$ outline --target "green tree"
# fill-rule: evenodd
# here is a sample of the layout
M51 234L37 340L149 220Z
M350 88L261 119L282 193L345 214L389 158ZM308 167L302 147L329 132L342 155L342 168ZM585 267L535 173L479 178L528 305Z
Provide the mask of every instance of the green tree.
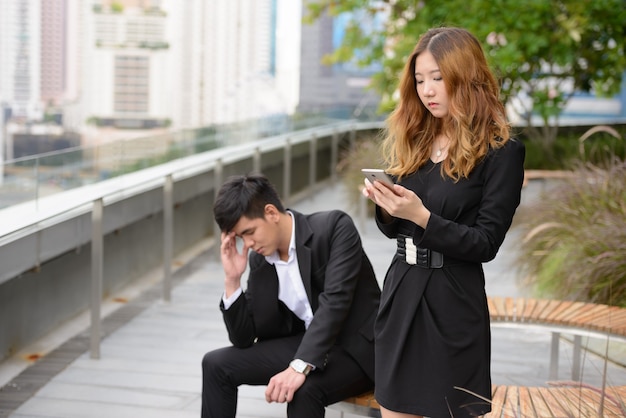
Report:
M548 147L554 142L558 131L559 116L575 91L592 92L599 95L613 95L619 91L625 68L626 8L623 0L411 0L314 0L307 4L308 11L304 21L313 22L325 13L334 16L348 12L353 13L342 46L326 58L326 62L332 63L352 60L364 65L380 61L383 69L373 77L372 85L382 96L381 110L388 111L395 105L394 91L405 59L410 53L420 35L429 28L437 26L461 26L473 32L482 43L491 65L501 82L503 99L527 124L530 138L540 140ZM385 16L383 28L363 31L363 20L381 15ZM533 116L541 119L541 124L531 123Z

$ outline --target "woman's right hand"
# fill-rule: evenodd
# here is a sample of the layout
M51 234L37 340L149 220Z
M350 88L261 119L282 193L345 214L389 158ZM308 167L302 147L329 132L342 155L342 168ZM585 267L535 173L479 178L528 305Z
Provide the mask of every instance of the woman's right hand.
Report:
M392 189L377 181L373 183L366 179L363 194L369 198L381 208L383 217L382 222L388 222L393 217L405 219L409 220L422 227L425 228L430 216L430 212L423 204L422 200L411 190L407 189L401 185L395 184Z
M364 180L364 186L362 189L362 194L378 205L377 198L377 189L373 183L366 177ZM384 223L388 223L392 221L392 217L384 208L380 207L380 214L382 218L381 221ZM388 187L381 184L380 187ZM379 181L374 183L380 183Z

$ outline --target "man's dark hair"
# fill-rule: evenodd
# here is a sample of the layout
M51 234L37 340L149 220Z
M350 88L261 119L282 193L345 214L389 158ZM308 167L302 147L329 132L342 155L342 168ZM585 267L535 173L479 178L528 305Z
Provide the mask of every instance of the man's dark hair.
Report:
M214 217L221 231L227 232L231 231L243 215L249 219L262 218L265 216L265 207L268 203L273 205L282 213L286 212L283 205L274 187L268 179L261 174L236 175L231 177L220 187L214 205Z

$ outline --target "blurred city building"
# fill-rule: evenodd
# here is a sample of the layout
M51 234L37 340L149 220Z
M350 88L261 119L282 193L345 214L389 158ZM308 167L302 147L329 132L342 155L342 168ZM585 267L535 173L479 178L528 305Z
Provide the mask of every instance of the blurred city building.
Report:
M218 0L214 1L192 0L184 2L173 0L164 0L163 5L170 18L171 59L173 80L171 101L174 126L185 128L227 123L260 118L278 114L291 114L298 101L297 82L299 75L300 2L291 0Z
M16 152L19 141L13 135L36 137L42 131L42 140L59 126L88 146L168 132L239 123L252 129L265 129L247 121L266 121L267 126L287 115L315 113L340 118L376 118L380 98L369 86L372 75L381 70L377 63L363 68L353 62L325 65L321 60L341 45L349 21L355 17L365 29L383 24L385 14L372 18L353 14L325 15L311 24L302 24L308 0L0 0L0 155L4 160L14 158L25 150L40 149L29 145ZM611 98L576 95L564 112L562 121L623 119L626 111L625 88L620 96ZM55 141L56 147L75 142Z
M314 112L329 113L343 117L360 117L364 116L375 117L380 98L373 90L369 89L370 79L373 74L382 68L376 64L363 68L351 62L331 65L322 64L323 57L331 53L340 46L345 34L347 22L353 17L353 13L344 13L337 16L324 15L312 24L306 24L302 26L302 41L300 75L300 97L298 108L300 112ZM374 26L382 23L382 20L371 20L366 15L358 17L366 31L368 25ZM304 7L312 1L305 0ZM384 19L382 14L377 18Z
M161 9L158 1L116 0L115 1L82 2L84 23L82 34L82 84L80 100L81 120L86 123L102 126L121 128L149 128L167 125L169 120L168 97L169 91L167 81L170 75L167 70L169 42L166 37L166 13Z
M41 48L41 26L39 17L41 13L41 0L0 0L0 105L6 109L10 109L10 116L14 118L27 119L40 119L42 110L40 86L41 78L40 52Z

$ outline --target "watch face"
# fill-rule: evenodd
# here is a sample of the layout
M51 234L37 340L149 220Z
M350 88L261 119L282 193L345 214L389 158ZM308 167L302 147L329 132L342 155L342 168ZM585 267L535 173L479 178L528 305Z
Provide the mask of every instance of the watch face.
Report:
M299 359L294 359L290 364L291 367L296 371L303 374L307 375L310 370L308 364L305 362Z
M303 373L305 368L306 368L306 363L303 361L299 359L296 359L291 362L292 369L293 367L297 372L302 373Z

